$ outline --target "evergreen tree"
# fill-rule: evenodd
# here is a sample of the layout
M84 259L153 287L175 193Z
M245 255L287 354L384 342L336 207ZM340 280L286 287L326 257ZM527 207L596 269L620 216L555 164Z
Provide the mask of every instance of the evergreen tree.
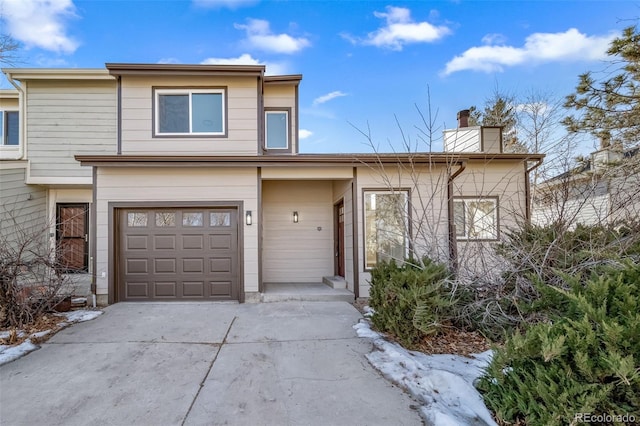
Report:
M575 93L567 96L565 106L576 110L580 115L566 117L562 122L570 132L589 132L606 143L618 143L636 145L640 140L640 34L637 27L632 26L625 29L620 37L613 40L607 53L611 58L607 67L603 72L604 78L598 80L591 71L579 76L579 81Z

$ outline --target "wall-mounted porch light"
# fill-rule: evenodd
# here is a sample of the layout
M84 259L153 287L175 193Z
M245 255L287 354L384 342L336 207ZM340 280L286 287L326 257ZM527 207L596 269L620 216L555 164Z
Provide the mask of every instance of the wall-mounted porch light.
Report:
M246 225L252 225L252 212L247 210L245 218L246 222Z
M294 223L298 223L299 219L298 213L297 211L293 211L293 221Z

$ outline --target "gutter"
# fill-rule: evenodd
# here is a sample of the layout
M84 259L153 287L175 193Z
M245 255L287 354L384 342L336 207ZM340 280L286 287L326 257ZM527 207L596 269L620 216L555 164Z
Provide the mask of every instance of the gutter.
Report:
M543 159L539 157L534 165L528 168L527 169L525 161L525 219L527 224L531 224L531 204L532 200L531 198L530 177L530 173L537 168L543 163Z
M454 173L450 175L447 181L447 192L448 214L448 226L449 248L449 258L454 274L458 269L458 258L457 247L456 232L454 220L453 183L454 179L462 173L466 169L467 163L466 159L458 163L459 167Z
M26 141L25 137L26 129L26 107L25 103L26 101L24 89L14 80L10 72L3 70L4 73L10 83L18 90L19 94L19 134L18 157L14 160L20 160L24 159L25 153Z

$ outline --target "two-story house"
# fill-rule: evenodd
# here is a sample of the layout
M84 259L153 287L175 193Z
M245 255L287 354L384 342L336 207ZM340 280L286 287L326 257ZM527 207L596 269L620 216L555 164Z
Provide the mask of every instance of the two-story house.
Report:
M451 261L461 269L477 267L474 256L481 247L499 240L501 231L529 218L529 170L542 160L542 155L503 153L500 128L468 127L462 111L458 128L446 131L444 153L364 154L300 154L298 136L300 75L266 76L264 66L107 64L105 69L3 69L16 90L0 92L0 109L3 115L3 143L0 147L1 198L5 211L28 210L21 223L38 220L51 224L50 237L66 267L88 282L99 303L159 300L218 300L259 301L276 283L293 283L302 286L327 280L355 297L368 297L370 270L382 259L402 259L414 252Z

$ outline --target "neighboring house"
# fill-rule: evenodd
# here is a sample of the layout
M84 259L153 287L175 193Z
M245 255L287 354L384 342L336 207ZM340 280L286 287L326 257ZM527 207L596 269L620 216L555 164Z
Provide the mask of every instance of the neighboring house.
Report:
M565 222L572 228L578 224L589 225L618 223L622 221L636 221L640 216L640 161L639 148L625 149L619 146L611 146L605 143L605 147L595 151L577 167L545 181L535 188L532 218L533 223L543 225L559 221Z
M503 229L529 219L529 170L542 161L542 155L503 153L500 128L467 127L464 111L458 129L445 131L445 152L393 154L299 154L298 125L298 91L301 75L265 76L263 66L107 64L105 69L3 69L16 90L0 93L0 109L12 124L17 110L19 123L17 142L13 125L7 127L1 148L2 202L5 209L28 208L51 224L51 241L61 246L59 256L70 272L89 280L99 303L158 300L224 300L257 301L270 283L318 283L328 276L343 277L342 283L356 297L368 297L370 270L382 259L401 259L413 252L453 261L464 271L461 254L499 240Z

